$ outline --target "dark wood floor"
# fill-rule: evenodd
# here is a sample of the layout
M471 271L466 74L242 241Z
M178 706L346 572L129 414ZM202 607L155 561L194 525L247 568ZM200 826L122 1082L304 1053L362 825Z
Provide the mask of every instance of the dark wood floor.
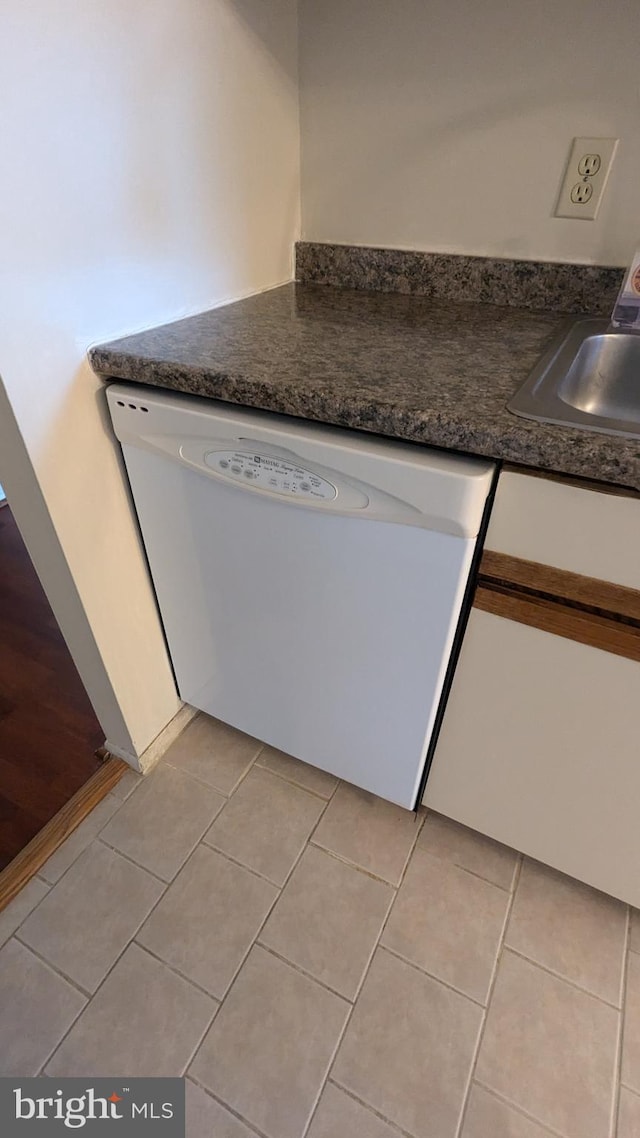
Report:
M8 505L0 509L0 871L72 796L100 765L94 751L105 741L99 725L23 543Z

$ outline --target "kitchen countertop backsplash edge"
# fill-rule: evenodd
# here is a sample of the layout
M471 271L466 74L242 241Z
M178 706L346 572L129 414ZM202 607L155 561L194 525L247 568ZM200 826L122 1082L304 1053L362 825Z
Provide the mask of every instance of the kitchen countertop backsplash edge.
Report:
M397 293L458 302L468 301L553 312L607 316L611 313L623 278L624 268L560 262L536 261L346 245L331 243L300 241L296 245L296 280L302 283L319 284L343 288Z
M506 405L567 318L567 306L547 299L544 311L532 302L543 286L539 283L520 307L496 303L504 284L489 287L489 269L460 297L460 263L451 277L430 269L432 293L419 292L417 276L406 269L414 254L299 244L298 272L305 278L212 310L92 348L88 355L94 371L107 381L118 379L497 460L561 475L640 490L640 441L534 422L513 416ZM602 272L601 287L615 290L621 270L572 266L593 283ZM399 257L405 271L390 270L388 257ZM371 288L371 282L388 282L390 272L397 287ZM416 254L419 259L434 257L442 265L442 254ZM595 299L588 312L602 311ZM342 276L339 265L352 267ZM331 251L344 250L336 260Z

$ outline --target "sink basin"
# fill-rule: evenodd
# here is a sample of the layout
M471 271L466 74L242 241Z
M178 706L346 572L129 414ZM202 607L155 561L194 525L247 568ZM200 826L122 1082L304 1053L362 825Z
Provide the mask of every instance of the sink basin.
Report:
M604 319L583 319L565 327L508 405L508 409L518 415L539 421L566 425L587 430L640 438L640 334L617 331Z

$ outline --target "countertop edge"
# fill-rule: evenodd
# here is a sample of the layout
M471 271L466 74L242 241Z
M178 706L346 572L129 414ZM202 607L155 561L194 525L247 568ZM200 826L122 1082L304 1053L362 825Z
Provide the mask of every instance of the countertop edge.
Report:
M578 453L575 462L565 460L561 463L549 453L549 445L533 424L527 429L532 446L530 452L523 456L523 427L527 431L526 421L514 418L513 437L502 429L498 438L486 427L476 426L471 438L464 417L457 421L449 415L445 420L438 412L419 408L398 410L392 403L376 399L366 409L359 403L356 414L350 399L336 400L336 396L317 393L303 398L297 385L275 390L239 375L226 372L212 373L206 380L207 390L185 390L184 382L193 379L189 368L151 359L142 361L135 357L120 357L115 371L99 347L89 354L95 372L104 383L125 382L223 402L238 406L302 419L456 453L488 459L551 476L566 477L604 486L640 493L640 471L637 485L613 468L607 472L586 471ZM588 433L559 427L564 432L570 430L578 445Z

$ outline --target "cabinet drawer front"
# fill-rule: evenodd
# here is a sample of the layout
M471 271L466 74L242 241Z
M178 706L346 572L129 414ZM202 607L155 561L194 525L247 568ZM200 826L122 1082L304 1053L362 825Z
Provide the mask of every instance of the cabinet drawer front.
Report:
M425 805L606 892L640 907L640 665L636 662L474 608L471 615L423 801Z
M507 470L500 477L485 543L487 549L637 589L640 588L640 497L598 491Z

